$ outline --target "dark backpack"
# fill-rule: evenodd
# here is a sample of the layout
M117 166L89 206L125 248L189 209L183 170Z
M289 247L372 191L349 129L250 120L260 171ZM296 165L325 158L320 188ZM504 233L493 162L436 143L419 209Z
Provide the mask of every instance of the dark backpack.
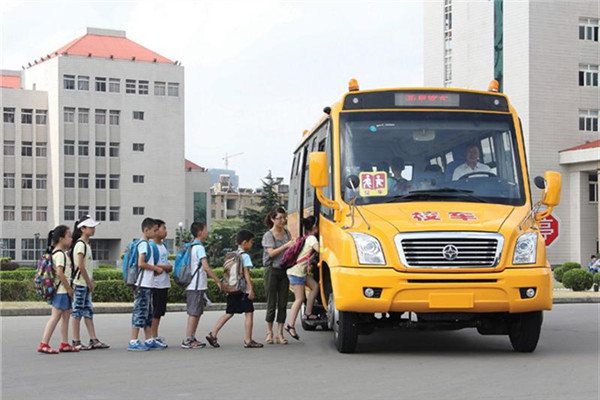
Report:
M55 286L56 276L56 272L53 267L52 256L58 252L62 252L65 257L65 269L66 267L66 254L60 250L56 250L51 253L48 252L44 253L38 262L36 272L34 276L34 283L37 294L45 300L51 300L55 295L61 283L60 280Z
M298 257L305 243L308 236L306 234L305 236L299 237L294 244L294 245L286 250L280 262L281 268L286 269L291 268L298 263L303 261L309 257L302 258L304 259L298 261Z

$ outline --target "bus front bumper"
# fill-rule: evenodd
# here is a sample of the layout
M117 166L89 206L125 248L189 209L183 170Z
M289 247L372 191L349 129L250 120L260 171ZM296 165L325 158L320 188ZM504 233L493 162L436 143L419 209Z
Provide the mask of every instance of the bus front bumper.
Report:
M544 267L522 268L507 268L501 272L491 273L403 273L390 268L362 268L339 267L330 269L335 305L338 310L365 313L409 312L426 313L451 312L478 313L504 312L515 313L546 310L552 309L552 274L550 268ZM365 295L365 288L373 288L377 294L381 288L379 298L370 298ZM535 295L528 299L525 294L527 288L535 288Z

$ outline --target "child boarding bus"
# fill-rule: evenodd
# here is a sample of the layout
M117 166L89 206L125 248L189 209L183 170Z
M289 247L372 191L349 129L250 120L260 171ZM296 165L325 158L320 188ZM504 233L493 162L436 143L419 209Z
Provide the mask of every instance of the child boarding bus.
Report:
M531 352L536 348L542 323L542 311L552 309L552 278L543 237L539 230L539 221L549 215L560 200L561 174L549 171L534 180L535 186L542 190L540 203L533 202L520 120L505 95L494 90L494 80L488 92L456 89L399 89L359 90L356 80L350 80L350 89L340 102L324 109L324 115L311 131L306 131L294 154L290 190L290 228L294 236L301 235L300 216L318 215L320 242L319 267L312 272L320 283L322 318L307 327L312 330L320 323L333 330L336 347L342 353L355 352L359 334L368 334L377 326L424 329L459 329L473 326L482 335L508 335L514 351Z

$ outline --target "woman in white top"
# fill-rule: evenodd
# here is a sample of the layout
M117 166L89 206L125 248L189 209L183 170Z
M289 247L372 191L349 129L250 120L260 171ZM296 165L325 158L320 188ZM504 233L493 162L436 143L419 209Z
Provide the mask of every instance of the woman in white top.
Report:
M300 338L295 329L295 323L305 297L305 286L310 287L310 292L306 298L306 314L301 318L313 320L317 318L312 312L314 302L319 292L319 286L316 280L310 275L308 270L311 256L315 253L319 251L319 243L317 238L318 232L318 228L315 216L310 216L302 221L306 236L304 244L297 257L296 264L292 268L288 269L287 274L295 296L295 300L292 306L287 324L285 329L294 339L299 340Z

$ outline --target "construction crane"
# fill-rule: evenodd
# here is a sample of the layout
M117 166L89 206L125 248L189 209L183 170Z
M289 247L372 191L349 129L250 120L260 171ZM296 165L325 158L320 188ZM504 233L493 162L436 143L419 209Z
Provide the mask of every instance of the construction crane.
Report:
M245 154L242 152L238 153L237 153L230 155L227 153L225 153L225 157L221 158L225 161L225 169L229 169L229 159L234 157L239 156Z

